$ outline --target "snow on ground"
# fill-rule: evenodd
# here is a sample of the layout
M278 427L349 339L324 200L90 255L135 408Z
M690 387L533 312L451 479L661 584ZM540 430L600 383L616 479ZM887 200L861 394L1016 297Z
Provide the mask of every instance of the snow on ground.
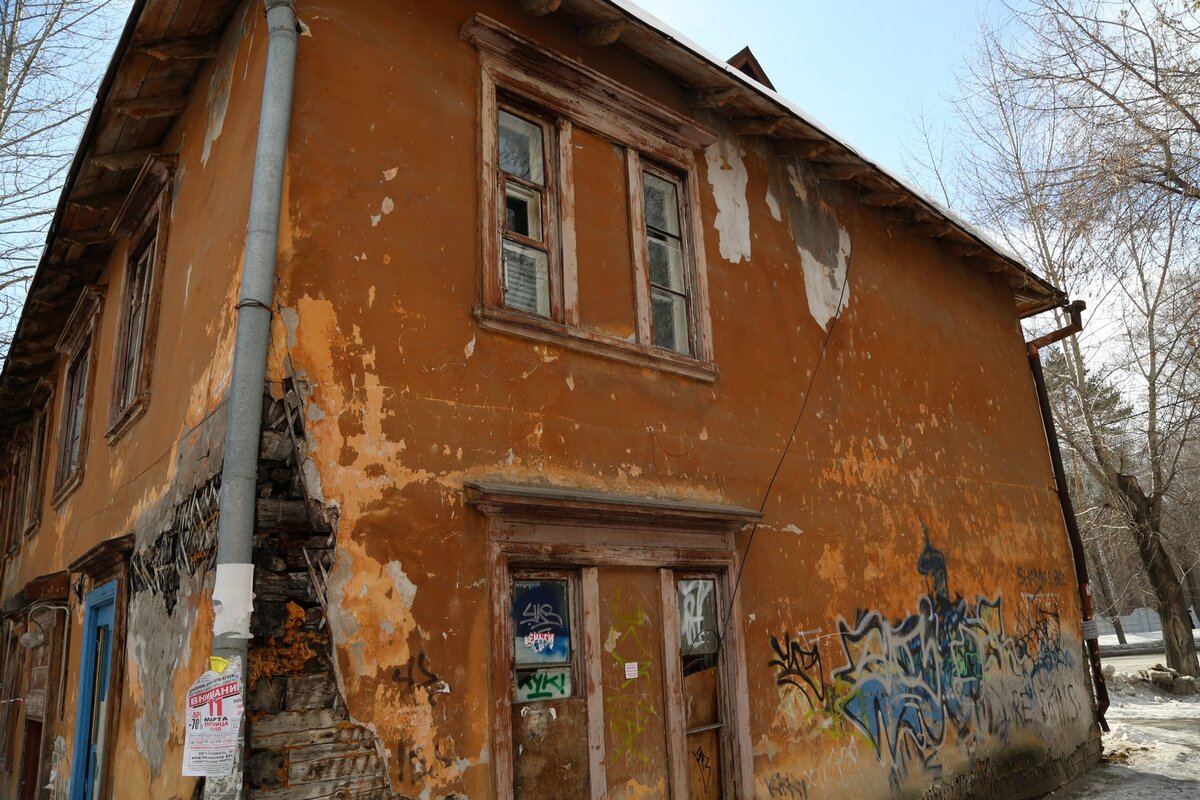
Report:
M1111 704L1106 716L1112 730L1104 736L1104 756L1100 765L1082 778L1047 796L1053 800L1200 800L1200 695L1176 696L1165 694L1128 674L1116 674L1109 682Z

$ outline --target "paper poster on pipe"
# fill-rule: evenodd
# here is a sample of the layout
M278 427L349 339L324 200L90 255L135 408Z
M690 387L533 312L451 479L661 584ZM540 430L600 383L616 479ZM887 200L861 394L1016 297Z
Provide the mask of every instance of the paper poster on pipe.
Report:
M224 669L211 669L200 676L188 690L185 711L185 737L182 775L187 776L227 776L232 774L238 753L240 728L244 709L240 659L235 658L222 665L219 659L213 659L213 666Z

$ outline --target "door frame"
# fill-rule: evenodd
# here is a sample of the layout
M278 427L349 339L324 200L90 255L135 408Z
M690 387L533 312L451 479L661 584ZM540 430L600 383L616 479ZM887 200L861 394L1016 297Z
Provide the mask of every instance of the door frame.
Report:
M105 777L104 764L111 740L109 721L114 704L114 660L119 651L116 645L117 623L117 579L93 588L86 597L82 647L80 653L79 688L77 698L76 721L71 763L70 800L85 800L89 786L88 766L91 743L91 721L96 698L94 693L98 630L107 623L109 632L106 644L108 652L107 681L104 689L109 701L109 719L100 720L105 729L106 752L101 753L95 776L103 788Z
M512 571L531 568L580 570L581 617L583 625L583 681L587 694L590 795L595 800L602 800L606 795L604 707L600 692L602 643L599 621L599 569L605 567L639 567L657 570L663 602L664 704L668 746L668 771L672 800L686 800L688 787L681 665L678 656L679 635L675 601L674 575L678 571L714 572L727 598L741 562L733 534L758 518L756 511L729 506L688 504L523 486L467 484L467 502L486 517L492 605L491 726L496 800L513 800L512 703L509 668L512 642L508 632ZM728 750L723 764L738 797L753 797L753 769L749 727L748 687L740 599L734 594L722 658L729 725Z

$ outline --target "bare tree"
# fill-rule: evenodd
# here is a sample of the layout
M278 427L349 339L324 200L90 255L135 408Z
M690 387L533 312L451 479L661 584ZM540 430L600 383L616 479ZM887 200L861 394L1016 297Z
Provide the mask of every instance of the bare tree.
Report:
M12 329L23 300L24 291L37 260L62 182L64 170L76 146L103 62L111 50L118 16L125 12L129 3L110 0L0 0L0 359L6 353Z
M1036 0L1033 9L1014 12L1017 25L988 32L964 80L956 128L962 148L950 165L930 163L931 147L918 148L914 160L927 170L952 173L964 202L1027 262L1072 294L1095 297L1086 335L1066 340L1049 381L1056 385L1055 420L1072 456L1108 499L1100 506L1118 514L1119 524L1103 526L1129 535L1162 620L1168 664L1186 674L1200 674L1181 574L1172 551L1170 514L1191 500L1181 488L1200 423L1200 359L1195 358L1200 294L1197 175L1200 126L1195 126L1200 48L1191 11L1152 1L1122 8L1110 3ZM1111 407L1113 391L1131 410L1114 418Z

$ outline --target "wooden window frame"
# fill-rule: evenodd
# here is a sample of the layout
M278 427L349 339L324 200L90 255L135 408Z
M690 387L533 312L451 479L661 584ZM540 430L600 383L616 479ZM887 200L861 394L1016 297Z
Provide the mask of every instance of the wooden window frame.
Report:
M591 492L470 483L466 488L466 502L485 516L488 541L493 612L492 653L495 664L512 664L509 622L513 573L531 569L580 571L579 617L583 632L579 648L584 686L601 687L603 642L599 622L599 569L611 567L657 568L663 605L664 704L671 800L687 799L688 779L678 622L675 597L677 576L698 573L716 578L721 596L727 597L740 557L734 543L734 533L759 516L754 510L607 496ZM721 764L733 797L754 796L746 665L740 603L735 595L721 659L722 690L728 733ZM514 775L511 670L492 669L492 747L496 800L512 800ZM587 692L589 779L591 800L602 800L606 795L604 703L600 692Z
M5 552L11 556L19 547L26 529L29 486L31 475L31 457L33 433L27 428L18 432L10 446L10 460L8 496L7 500L9 508L4 527Z
M481 233L479 302L473 311L482 328L710 382L717 378L711 343L711 327L695 153L715 141L715 134L683 115L579 63L544 48L485 16L477 15L463 27L462 36L479 49L481 69L480 206ZM572 132L577 126L625 149L627 164L638 164L643 157L683 182L688 192L680 198L681 224L690 256L688 313L692 348L690 356L652 345L649 329L649 288L645 281L645 245L637 236L638 224L644 233L644 210L640 172L627 182L633 262L635 338L631 341L580 328L575 224ZM497 218L503 196L498 164L498 111L514 103L543 120L553 120L554 145L547 144L546 161L555 163L555 181L546 180L546 195L554 194L557 225L558 292L554 291L555 264L551 264L551 314L548 318L504 307L501 271L502 221Z
M13 740L17 728L18 706L17 698L20 691L19 681L23 672L24 662L24 649L19 642L20 634L16 621L8 620L3 625L3 668L0 672L0 738L0 768L9 769L13 766Z
M700 204L694 169L682 170L643 159L636 151L627 150L626 162L630 192L630 222L635 278L635 299L638 340L663 352L676 353L673 349L660 347L653 341L652 324L652 290L649 272L648 235L644 204L644 175L649 173L676 186L680 233L685 276L685 305L687 316L689 350L698 360L711 361L711 320L706 311L708 304L707 276L703 267L702 236L698 235Z
M23 533L25 537L32 537L39 529L42 517L42 507L45 478L46 455L48 434L51 427L52 400L47 398L31 423L29 473L24 501L24 526Z
M92 387L95 377L95 343L104 293L102 287L87 287L73 310L56 348L65 358L62 376L62 390L59 401L54 489L52 501L56 507L82 482L86 458ZM84 372L80 388L82 397L79 448L75 463L66 465L70 443L68 423L71 419L71 388L70 378L74 365L81 361Z
M148 404L157 328L161 303L161 286L166 258L171 202L170 186L176 163L176 157L154 154L147 159L112 226L113 236L126 242L125 267L123 271L120 315L114 349L109 417L105 435L110 445L118 440L145 411ZM131 324L135 300L142 308L140 331L132 331ZM126 362L133 347L138 350L138 361L132 376L127 373ZM146 270L138 299L132 296L132 284L141 269ZM150 256L148 263L142 261L148 252Z

